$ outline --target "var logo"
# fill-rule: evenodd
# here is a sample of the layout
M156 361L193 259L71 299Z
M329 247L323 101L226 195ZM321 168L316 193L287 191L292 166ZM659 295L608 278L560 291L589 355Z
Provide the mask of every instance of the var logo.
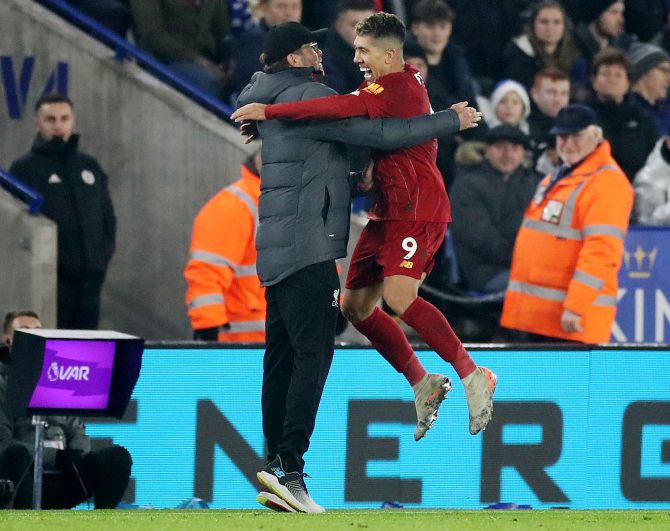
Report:
M52 362L49 367L47 374L48 379L52 382L59 381L67 381L71 380L80 381L88 381L89 377L90 367L86 366L59 366L57 362Z
M68 91L68 63L58 62L45 81L34 79L36 59L31 56L20 59L9 56L0 56L0 79L2 83L8 115L12 120L20 120L24 114L27 101L32 88L41 89L40 95L55 92L66 95Z

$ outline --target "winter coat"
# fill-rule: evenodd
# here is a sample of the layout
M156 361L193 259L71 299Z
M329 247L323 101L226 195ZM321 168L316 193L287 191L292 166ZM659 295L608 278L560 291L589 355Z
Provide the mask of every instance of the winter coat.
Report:
M31 152L14 162L9 169L10 173L21 180L44 196L42 213L58 225L58 276L68 278L98 280L103 280L115 247L116 219L108 187L108 178L96 160L91 156L78 151L79 135L72 135L65 144L59 137L47 142L38 136L34 142Z
M633 184L635 192L635 208L636 218L639 223L647 225L670 225L670 151L666 144L666 138L662 138L656 145L643 167L636 175Z
M599 124L603 129L605 139L610 142L613 156L631 182L637 172L641 169L659 137L657 128L651 117L643 110L631 94L627 94L621 104L616 104L611 101L602 101L595 97L587 102L595 111L598 117Z
M454 239L454 245L459 267L469 289L482 290L489 281L503 271L509 270L515 238L523 217L524 212L530 201L541 177L539 173L521 166L510 175L505 175L493 168L487 160L480 164L469 167L460 167L450 192L453 212L453 221L450 229Z

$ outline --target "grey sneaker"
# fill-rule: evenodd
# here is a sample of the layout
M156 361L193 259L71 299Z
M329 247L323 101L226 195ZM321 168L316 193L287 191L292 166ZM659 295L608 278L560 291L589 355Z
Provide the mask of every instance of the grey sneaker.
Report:
M452 387L450 380L446 377L439 374L429 373L417 385L415 391L415 405L417 413L417 426L414 435L415 441L418 441L424 437L428 429L430 429L437 418L438 414L438 410L442 401L446 399L448 393Z
M492 417L493 403L492 398L496 388L497 382L497 375L490 370L484 367L478 367L472 377L465 389L469 412L469 429L471 434L475 435L484 430Z
M286 502L275 494L271 492L262 491L257 495L256 500L267 508L277 512L298 512Z
M318 514L325 512L324 508L315 503L309 494L303 478L306 475L301 472L286 472L283 468L281 459L278 454L263 470L257 473L258 481L298 512Z

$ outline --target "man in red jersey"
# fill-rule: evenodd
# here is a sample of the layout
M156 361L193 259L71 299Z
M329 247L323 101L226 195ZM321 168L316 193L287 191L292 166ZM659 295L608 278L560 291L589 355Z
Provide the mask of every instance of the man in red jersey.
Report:
M469 430L474 435L484 429L492 416L492 397L497 381L495 374L484 367L477 367L441 312L418 295L418 288L433 266L435 253L443 241L451 217L449 201L441 174L436 166L437 142L433 140L414 147L400 150L373 152L376 201L369 214L370 221L363 232L352 257L342 309L345 315L395 369L404 375L414 390L417 415L416 441L421 439L436 419L438 409L451 387L450 379L438 374L428 374L416 356L399 325L376 306L380 297L444 359L452 364L465 388L470 417ZM239 108L231 117L237 121L272 119L333 119L357 116L382 117L410 117L432 112L422 78L416 69L404 63L402 51L405 35L405 25L393 14L378 13L361 21L356 28L354 61L364 74L365 82L352 94L270 105L252 104Z

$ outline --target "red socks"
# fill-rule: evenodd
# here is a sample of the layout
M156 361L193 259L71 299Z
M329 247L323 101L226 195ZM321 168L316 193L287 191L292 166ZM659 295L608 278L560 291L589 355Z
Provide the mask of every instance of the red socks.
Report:
M374 347L398 372L403 373L411 385L416 385L427 373L416 356L400 326L387 314L375 306L373 313L366 319L354 324L354 327L369 339Z
M477 368L444 316L439 310L419 296L400 317L403 321L414 329L431 348L435 350L440 357L451 364L461 379L472 373Z

